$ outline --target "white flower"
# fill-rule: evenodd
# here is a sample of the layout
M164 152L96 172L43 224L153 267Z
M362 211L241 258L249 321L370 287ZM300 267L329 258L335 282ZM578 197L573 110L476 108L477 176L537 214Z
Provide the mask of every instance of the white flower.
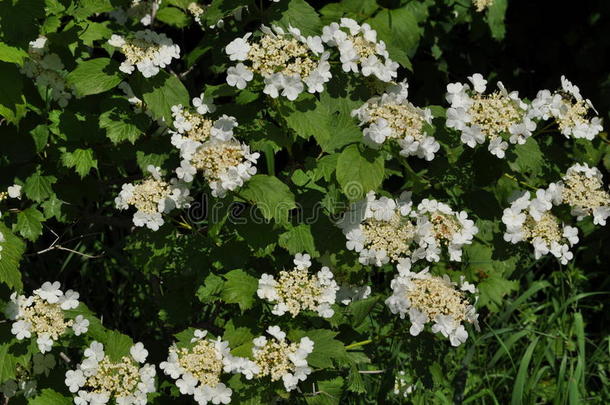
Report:
M83 315L77 315L75 319L74 318L74 323L72 327L75 335L78 336L87 332L90 324L89 320L83 317Z
M230 43L226 46L225 50L230 60L235 61L245 61L251 48L247 40L251 35L251 33L247 33L243 38L237 38Z
M193 98L192 103L195 108L199 114L213 113L216 109L216 107L213 103L213 97L208 97L203 93L198 97Z
M44 282L39 289L34 290L34 294L39 296L46 301L50 303L56 303L60 301L60 297L64 294L60 289L60 283L56 281L52 283L50 282Z
M247 85L248 82L252 80L254 76L253 72L248 69L243 63L240 63L235 66L228 68L226 81L230 86L235 87L239 89L244 89Z
M14 184L13 186L9 186L7 190L9 197L12 198L21 199L21 194L22 186L20 185Z
M144 346L141 342L137 342L135 345L130 348L130 353L131 355L134 359L135 360L140 363L145 363L146 359L148 355L148 351L144 348Z
M93 341L88 348L84 351L84 355L85 357L93 359L97 361L101 361L105 355L104 351L104 347L102 343L95 341Z
M59 301L62 309L67 310L74 309L78 307L79 303L78 299L79 297L79 293L70 289L65 292L63 296L61 296Z
M284 340L286 336L286 333L280 330L279 326L271 326L267 328L267 332L275 338L280 341Z
M486 89L487 82L480 73L476 73L471 76L468 77L468 79L472 84L474 88L475 91L479 93L484 93Z
M50 351L52 347L53 343L53 341L49 335L45 333L38 335L36 342L41 353L44 353Z
M65 375L65 385L69 387L70 392L75 393L83 386L85 385L86 379L82 371L77 369L78 370L68 370Z
M18 320L12 324L11 331L15 336L18 340L22 340L25 338L31 338L31 325L29 322L22 320Z
M305 253L306 254L297 253L293 261L297 269L301 270L309 268L311 265L311 259L310 255Z

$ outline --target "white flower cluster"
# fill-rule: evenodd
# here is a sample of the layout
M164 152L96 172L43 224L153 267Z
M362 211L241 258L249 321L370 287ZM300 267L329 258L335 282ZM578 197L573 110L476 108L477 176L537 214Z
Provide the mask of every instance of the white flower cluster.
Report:
M447 110L446 125L461 132L461 141L472 148L489 140L488 149L491 153L499 158L503 158L508 147L507 139L512 144L523 144L536 128L536 123L531 119L536 116L519 97L518 92L514 91L509 93L500 81L497 85L499 90L486 95L487 82L480 73L476 73L468 77L472 85L472 90L470 85L457 82L448 84L446 98L452 106Z
M167 375L176 380L176 384L182 394L193 395L196 402L201 405L205 405L209 402L216 404L227 404L231 402L232 390L221 381L222 373L242 372L251 378L258 369L256 365L248 359L232 356L230 352L229 343L220 339L205 339L208 331L195 330L189 346L181 347L174 345L169 349L169 355L167 361L161 363L160 367Z
M50 89L50 95L52 99L57 101L60 107L66 107L73 95L73 91L69 86L65 78L67 73L59 56L53 53L48 53L47 42L47 38L42 36L30 42L28 52L29 58L24 63L20 71L28 77L34 80L36 85Z
M162 1L160 0L132 0L128 8L126 9L119 7L110 12L108 15L122 25L126 23L128 19L133 18L137 19L142 25L147 26L152 25L153 17L158 10Z
M416 236L416 221L413 215L411 197L411 193L403 192L397 200L384 197L377 198L372 190L364 199L353 204L338 224L347 238L346 247L359 253L359 261L363 264L370 264L381 266L391 261L395 262L411 256L413 252L412 245Z
M117 34L113 34L108 43L112 46L119 48L124 55L126 60L122 62L119 68L122 72L129 74L133 73L136 68L140 71L145 78L155 76L161 68L168 66L174 58L178 59L180 56L180 47L176 45L163 33L159 34L153 31L147 29L142 31L137 31L132 38L126 38Z
M266 331L274 338L268 339L264 336L260 336L252 340L254 345L252 350L253 358L257 368L255 375L257 378L269 376L272 382L282 380L286 391L291 391L297 387L299 381L305 381L307 377L312 371L308 364L307 359L308 355L312 353L314 346L314 342L307 337L301 338L298 344L289 342L286 338L286 333L282 331L278 326L270 326Z
M457 212L446 204L433 200L424 199L418 206L417 211L417 239L427 261L435 262L440 261L441 247L445 246L449 254L449 258L453 261L461 261L462 249L464 245L471 244L474 236L479 230L469 218L465 211Z
M224 115L214 121L203 116L205 112L212 112L216 108L202 94L201 97L193 99L193 106L197 109L196 113L179 105L172 107L175 131L170 131L172 134L171 143L180 150L181 164L176 170L177 178L190 183L198 171L202 173L211 188L213 196L223 197L227 192L239 188L257 172L256 164L260 154L256 152L252 153L248 145L240 142L233 136L233 130L238 124L234 117Z
M560 260L562 264L566 264L574 257L570 249L579 241L577 228L561 224L559 219L551 212L552 207L558 205L562 202L562 193L561 186L552 183L547 189L537 189L534 199L527 190L513 200L510 207L504 210L502 220L507 228L503 238L507 241L515 244L521 241L527 241L533 245L536 259L550 253Z
M365 199L356 203L348 210L339 224L347 238L346 247L359 253L359 261L363 264L381 266L391 261L397 263L405 259L417 260L424 259L433 262L439 261L442 247L446 247L450 261L461 261L461 249L463 245L471 243L473 236L479 231L472 220L468 219L466 212L455 212L446 204L433 200L424 199L415 210L412 206L411 193L405 192L396 200L385 197L378 198L371 190Z
M431 161L436 153L441 147L434 137L427 135L426 130L432 123L432 114L428 108L422 109L415 106L408 100L408 83L404 81L398 84L389 86L387 91L380 96L373 97L359 108L352 111L352 115L360 119L360 126L367 126L363 131L365 143L378 149L387 139L395 139L401 148L400 155L405 156L416 156Z
M331 79L330 66L328 61L329 53L325 51L320 36L303 36L298 28L289 27L287 33L279 26L266 27L262 25L261 30L263 34L261 38L250 44L248 40L253 34L249 33L243 37L237 38L227 45L225 50L230 60L239 62L236 66L230 67L227 71L227 84L240 89L244 89L249 81L253 79L255 73L262 76L265 84L263 92L276 99L280 94L290 100L295 100L304 90L306 85L308 93L324 92L324 84Z
M408 259L397 266L398 273L392 281L391 286L393 293L385 302L393 314L398 314L402 318L408 315L411 323L410 334L416 336L423 331L426 323L432 323L431 329L433 333L440 333L445 337L449 338L452 346L458 346L466 341L468 334L463 323L472 323L478 331L478 316L470 298L467 293L474 295L477 291L473 285L465 281L462 275L459 285L451 281L446 274L442 277L430 275L428 267L417 273L411 272L411 264Z
M60 289L60 282L44 282L40 288L33 291L33 295L27 297L23 295L12 294L9 302L5 309L7 318L13 320L11 332L19 340L35 336L37 345L41 353L49 352L54 344L71 328L76 336L87 333L89 325L89 321L81 315L72 318L65 311L77 308L79 304L79 293L72 290L68 290L64 292Z
M309 274L308 270L311 265L310 254L296 254L294 260L294 268L288 271L284 270L280 272L277 280L271 275L263 273L259 280L257 294L259 298L269 301L275 304L272 310L273 314L281 316L288 312L295 318L302 310L309 310L317 312L322 318L331 318L335 311L330 307L336 302L336 293L339 288L330 269L324 265L315 275Z
M71 393L78 393L73 402L77 405L101 405L110 403L113 398L116 405L143 405L147 403L147 394L155 391L155 379L156 371L154 365L144 364L148 355L148 351L144 347L142 343L137 343L130 348L130 355L122 357L117 363L105 354L103 344L94 340L84 352L85 359L73 370L68 370L65 375L65 383Z
M579 221L588 216L593 216L593 224L605 226L606 220L610 215L610 193L604 187L602 173L595 167L590 167L586 164L575 164L569 168L559 184L562 202L571 206L571 214L576 216Z
M583 98L578 87L574 85L562 75L561 80L562 89L553 93L548 90L540 90L531 105L532 113L534 117L546 120L553 118L557 123L562 134L568 138L593 140L595 136L603 130L601 118L598 115L590 100Z
M390 59L385 43L381 40L377 40L377 32L365 23L361 25L354 20L349 18L341 18L340 23L334 22L327 26L323 27L322 40L329 46L338 48L343 69L346 73L352 71L356 73L360 72L367 77L372 75L384 82L389 82L397 77L398 63Z
M162 213L168 213L175 208L184 208L188 207L192 199L189 195L189 190L184 183L174 178L168 182L163 179L161 175L160 168L149 165L147 169L152 176L136 184L127 183L122 185L122 190L115 199L115 207L123 211L133 205L138 210L134 213L133 220L134 225L141 227L145 226L152 230L158 230L160 226L164 224Z

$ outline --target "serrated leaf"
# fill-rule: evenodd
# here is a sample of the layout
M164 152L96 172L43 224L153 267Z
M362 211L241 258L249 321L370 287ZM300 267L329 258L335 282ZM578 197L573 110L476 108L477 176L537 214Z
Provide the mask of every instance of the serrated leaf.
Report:
M77 173L83 178L90 172L92 168L97 168L97 159L94 158L93 151L92 149L82 149L78 148L71 152L64 151L61 156L61 160L64 166L68 168L74 168Z
M145 102L147 108L152 114L155 119L164 119L168 124L172 122L171 106L181 104L185 106L190 104L190 97L188 92L178 77L171 75L164 71L160 71L158 74L151 78L145 79L140 76L132 86L137 95L141 95L141 99Z
M338 365L342 365L349 361L347 352L343 343L336 339L337 332L325 329L314 329L316 330L298 331L290 334L291 341L296 341L305 336L314 341L314 345L313 352L306 358L310 366L321 368L328 368L333 366L333 362Z
M274 219L281 223L285 223L288 218L288 212L296 207L294 195L290 190L288 186L275 177L267 175L255 175L248 181L240 191L240 195L244 197L257 206L266 220Z
M541 173L543 169L548 163L537 142L532 136L522 145L515 145L512 149L513 153L508 154L509 159L508 162L512 170L519 173L527 173L536 175Z
M299 136L306 139L313 136L322 149L326 152L331 153L350 143L359 142L362 138L362 133L350 114L355 105L345 98L334 98L325 92L320 95L320 100L308 95L304 96L299 102L291 103L281 101L280 112L288 125Z
M286 29L291 26L299 29L304 36L312 36L319 35L321 31L322 25L320 18L315 9L304 0L292 0L287 2L286 6L282 6L280 18L272 18L272 21L276 24ZM273 15L277 14L272 10Z
M159 10L156 15L156 19L164 23L174 26L178 28L183 28L189 25L190 19L184 12L179 9L175 7L164 7Z
M507 0L494 0L489 7L487 13L487 21L493 38L499 41L500 40L504 39L506 32L504 21L508 4Z
M486 306L495 311L499 310L504 303L504 297L512 292L518 290L518 282L508 280L496 275L491 276L486 278L478 283L477 287L479 291L479 305Z
M0 344L0 384L9 379L15 378L17 371L17 366L26 364L29 359L29 355L27 352L19 355L15 355L11 350L15 344L15 340L12 340L12 343L8 342Z
M134 344L132 339L130 337L120 333L116 331L107 331L103 340L104 348L105 353L113 360L116 361L120 360L124 356L128 356L131 348Z
M287 231L281 234L280 234L278 243L282 247L286 249L289 253L293 255L297 253L308 253L313 257L318 257L319 253L316 249L313 235L312 234L311 226L307 224L301 224L291 228Z
M73 71L69 73L66 79L74 88L79 96L84 96L102 93L116 87L122 80L119 69L119 63L108 58L97 58L87 61L81 62Z
M33 207L31 207L22 211L17 214L17 222L14 226L14 229L18 231L22 236L31 241L35 241L42 233L42 223L44 220L44 215L40 211Z
M127 141L133 144L145 131L148 125L148 119L142 114L134 114L130 109L126 109L126 105L121 105L102 113L99 117L99 126L106 130L106 135L114 144L118 144L122 142Z
M417 18L411 10L407 7L403 7L398 9L383 9L372 18L366 21L377 31L379 39L383 40L386 44L390 58L406 68L411 69L411 63L410 59L414 54L416 50L423 31L419 26Z
M342 389L344 382L342 377L333 378L335 379L318 381L316 388L316 395L306 397L306 401L308 405L339 405L341 400Z
M36 202L40 202L46 199L52 195L53 191L51 186L55 183L57 179L53 176L43 176L40 172L36 172L29 176L26 180L24 185L23 190L26 196L30 199Z
M39 395L28 399L28 405L68 405L72 404L72 397L68 397L61 394L49 388L46 388L41 391Z
M210 302L216 300L223 289L224 281L221 277L214 274L209 274L206 278L203 286L199 287L197 294L198 299L203 303Z
M228 303L237 303L242 311L243 311L252 307L254 300L254 295L258 287L258 280L240 269L236 270L232 270L223 276L227 280L224 284L221 296L224 301Z
M48 142L49 136L49 131L48 126L43 124L39 124L33 129L30 132L34 141L36 152L41 152L46 146Z
M357 145L351 145L344 150L339 156L337 161L336 176L344 194L351 200L359 200L368 192L372 190L376 190L382 183L384 175L384 159L379 153L370 149L363 150Z
M0 223L0 232L3 236L3 241L0 242L0 282L4 283L11 289L20 291L23 287L21 279L21 274L19 270L19 264L22 256L25 250L25 245L23 241L11 233L9 229L2 223Z
M21 66L23 65L23 60L28 57L27 52L21 49L14 47L8 45L0 41L0 61L11 63L15 63Z

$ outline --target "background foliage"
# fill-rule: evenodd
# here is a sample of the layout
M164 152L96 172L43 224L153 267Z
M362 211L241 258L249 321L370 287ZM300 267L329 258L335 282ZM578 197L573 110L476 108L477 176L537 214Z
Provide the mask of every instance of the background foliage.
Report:
M269 99L259 91L233 89L224 84L228 60L222 50L227 43L264 23L294 24L306 34L318 33L322 26L344 16L370 23L387 43L391 56L402 65L401 75L408 79L414 104L444 106L445 84L478 72L500 80L530 99L541 88L554 88L565 73L595 105L606 120L610 106L610 69L606 61L610 38L610 6L603 0L582 2L569 8L548 0L532 2L497 0L485 14L476 13L469 0L346 0L331 3L300 0L255 3L242 0L213 0L203 19L210 26L239 6L249 5L241 23L227 17L223 29L202 31L185 12L188 1L164 0L153 27L180 44L182 59L151 79L122 75L106 41L118 27L104 14L125 2L117 0L4 0L0 2L0 190L14 183L23 184L24 199L3 204L1 230L7 240L0 262L0 299L6 301L12 290L29 291L50 279L77 291L101 323L92 328L92 337L105 342L124 341L115 330L147 345L154 363L164 360L174 335L190 327L204 328L242 348L276 319L255 294L259 274L289 265L293 253L306 252L331 267L340 281L372 284L374 295L338 312L329 322L312 316L283 323L293 337L308 334L316 343L310 362L316 372L289 401L308 404L439 403L610 403L608 316L608 232L585 221L579 225L584 236L570 265L560 266L550 258L534 261L529 247L514 247L503 242L500 217L509 194L521 185L504 174L508 173L538 188L556 180L575 161L596 165L608 179L610 151L606 132L592 142L567 140L556 132L533 138L500 161L483 150L464 149L457 136L438 124L435 135L443 147L433 162L389 159L389 152L371 153L360 146L361 132L348 113L369 97L371 91L349 76L337 75L321 96L304 95L294 103ZM408 324L391 315L383 305L394 270L389 266L374 271L359 264L356 256L344 248L344 237L332 222L346 203L363 195L348 188L351 181L396 195L403 189L413 190L416 199L435 197L467 211L481 230L460 264L439 263L437 269L464 274L479 285L482 330L457 349L427 333L413 339L408 333ZM221 112L238 117L240 137L262 154L258 174L240 192L224 201L214 222L205 210L217 202L201 181L191 190L199 204L177 215L157 232L133 228L129 213L117 213L113 203L122 183L140 178L148 163L173 169L178 163L155 119L171 120L170 107L203 93L214 97ZM45 34L69 73L67 79L79 96L62 109L18 70L27 56L28 42ZM0 324L0 382L13 377L18 364L27 364L33 348L13 341L8 321ZM59 362L56 372L38 382L39 395L28 400L32 405L71 403L63 383L64 364ZM286 395L273 387L235 382L235 403L273 403ZM153 115L135 114L117 85L127 79ZM244 203L239 218L255 215L257 202L267 223L228 221L231 200ZM186 400L162 378L154 403L181 403ZM390 394L399 371L415 389L406 399ZM319 208L323 214L310 224L300 220ZM80 349L65 347L68 356L80 359ZM443 108L436 108L436 121L442 123ZM287 210L268 209L279 204Z

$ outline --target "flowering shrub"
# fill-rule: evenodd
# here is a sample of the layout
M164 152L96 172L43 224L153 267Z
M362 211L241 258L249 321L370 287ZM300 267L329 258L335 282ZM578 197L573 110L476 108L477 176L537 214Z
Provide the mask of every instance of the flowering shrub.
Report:
M0 387L3 403L120 405L153 403L280 404L469 403L610 403L607 302L594 300L607 286L608 241L610 144L603 124L610 98L603 98L603 79L547 62L522 70L514 40L526 6L503 0L345 0L331 3L302 0L17 0L0 2L0 131L3 140L0 162ZM594 26L604 13L593 10L587 22Z

